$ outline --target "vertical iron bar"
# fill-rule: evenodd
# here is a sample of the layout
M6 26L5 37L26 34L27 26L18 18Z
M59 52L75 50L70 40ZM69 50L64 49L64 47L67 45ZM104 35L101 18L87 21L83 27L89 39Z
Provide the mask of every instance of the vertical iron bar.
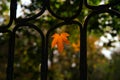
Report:
M11 17L13 17L13 19L16 19L16 15L17 5L17 0L11 0Z
M42 60L41 69L41 80L47 80L47 75L48 69L47 71L48 67L47 61L48 59L48 53L46 41L45 40L47 39L43 40L43 44L42 42L43 48L42 58L41 62Z
M7 71L7 75L6 80L13 80L13 71L14 57L14 52L15 42L15 38L13 33L11 31L9 35L10 35L9 41L9 45L8 56L8 60Z
M86 32L86 28L82 28L80 35L80 80L87 80L87 39Z

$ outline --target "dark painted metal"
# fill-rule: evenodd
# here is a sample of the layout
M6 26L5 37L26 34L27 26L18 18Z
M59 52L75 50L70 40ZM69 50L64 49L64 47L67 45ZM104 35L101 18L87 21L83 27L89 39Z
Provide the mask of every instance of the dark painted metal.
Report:
M81 51L85 51L86 48L86 46L84 46L86 44L84 39L84 33L82 33L82 24L80 22L77 22L77 21L62 22L57 24L54 27L48 30L47 34L46 34L46 51L47 51L47 55L48 55L48 48L50 47L48 45L50 42L49 43L50 35L56 29L63 26L63 25L71 25L71 24L75 24L79 26L79 29L80 29L81 38L80 38L80 41L83 41L84 40L84 42L82 42L82 43L80 42L81 43L80 45L82 46L84 46L85 49L81 48L80 54L79 55L80 55L80 74L82 74L82 75L80 75L81 80L86 80L86 76L88 75L86 74L87 68L85 67L85 64L87 66L87 63L86 63L87 61L86 61L87 60L85 56L83 60L83 56L86 55L86 53ZM81 66L83 66L82 68ZM83 67L85 68L83 69ZM84 71L84 72L81 71ZM82 38L83 37L83 38ZM85 72L85 73L84 72ZM83 73L84 73L84 74Z
M119 4L120 2L120 0L117 0L113 2L111 2L107 4L100 5L96 5L96 6L88 4L88 1L86 0L84 0L84 3L86 7L90 9L95 10L101 9L101 10L105 8L109 8Z
M120 3L120 0L115 0L117 1L113 2L103 5L99 5L95 6L88 4L88 1L86 0L79 0L79 8L75 14L71 16L67 17L60 16L53 12L55 11L51 9L51 3L50 5L51 0L41 0L42 3L43 1L43 6L41 10L38 14L33 15L32 17L21 19L16 19L16 18L17 0L11 0L10 5L10 19L9 23L5 26L1 26L0 28L0 32L5 33L9 33L9 46L8 57L7 74L6 80L13 80L14 70L13 66L14 62L14 56L15 40L15 36L16 32L19 27L23 27L28 26L29 28L33 28L35 30L40 34L40 38L42 41L42 49L41 53L42 57L40 58L42 58L40 64L41 62L41 72L40 74L41 80L47 80L48 66L47 61L48 63L48 51L49 45L47 44L51 43L49 41L50 35L55 29L64 25L76 24L77 25L80 27L80 47L81 45L80 50L80 80L87 80L87 26L90 19L92 17L101 13L105 13L106 12L110 14L115 15L120 18L120 12L115 10L110 7L114 7L112 6L117 5ZM54 17L60 20L62 20L62 22L57 24L53 27L51 27L48 31L46 35L44 35L42 31L36 26L35 27L34 23L28 23L28 21L33 20L37 18L42 15L45 11L46 10L48 10L51 14ZM84 5L89 9L91 9L91 13L87 16L83 24L82 26L81 22L74 21L74 19L78 17L80 15L82 8L83 4ZM16 24L15 25L14 29L10 31L7 29L12 26L13 21L14 20Z
M0 26L0 32L7 31L7 27L8 28L12 25L14 18L15 20L16 12L16 5L15 1L17 0L11 0L10 5L10 19L8 24L6 25Z
M15 33L10 32L9 35L10 35L9 42L9 48L8 57L8 61L7 72L7 76L6 80L13 80L13 69L14 59L14 55L15 41Z
M54 13L54 11L51 9L50 0L47 0L47 8L49 12L55 17L62 20L69 21L69 20L72 20L77 17L80 13L82 9L82 5L83 5L83 0L81 0L79 1L79 5L78 6L79 6L79 8L76 13L73 15L68 17L63 17L56 14L56 13ZM67 0L66 0L67 1ZM68 0L69 1L69 0Z
M40 10L40 12L28 18L18 19L16 19L17 24L18 23L27 22L31 20L33 20L42 15L46 9L46 0L42 0L41 2L43 2L42 7Z
M47 63L45 63L45 60L47 60L47 59L45 59L46 54L45 54L45 49L44 49L45 45L44 44L45 44L45 38L43 32L36 26L34 24L30 24L30 23L22 23L15 26L15 28L13 29L13 35L14 35L14 37L11 38L14 39L14 43L15 43L15 34L18 28L20 28L20 27L29 27L29 28L32 28L35 30L40 34L40 38L42 40L42 44L41 45L42 46L41 56L42 56L42 58L40 63L41 63L41 71L40 71L41 73L40 72L41 80L46 80L46 77L44 77L46 74L47 70L46 70L46 65L47 65ZM12 76L13 75L13 64L9 66L8 66L8 69L10 67L12 68L12 73L7 75L11 75L10 77L14 77ZM14 56L14 50L12 50L12 55L13 55L12 57L13 57L13 59L15 58L13 57ZM14 60L12 60L12 62L11 63L14 63ZM15 44L11 46L15 46ZM12 49L15 49L12 47ZM13 80L13 78L11 80ZM11 75L12 74L12 75Z

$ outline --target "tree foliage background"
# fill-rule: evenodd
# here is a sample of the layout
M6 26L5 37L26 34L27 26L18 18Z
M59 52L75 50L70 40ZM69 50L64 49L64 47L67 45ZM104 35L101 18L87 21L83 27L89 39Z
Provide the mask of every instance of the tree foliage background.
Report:
M120 20L117 16L107 13L103 13L96 15L91 18L88 24L87 33L88 33L87 42L87 52L88 74L88 80L120 80L120 69L119 71L120 66L119 61L120 63L120 49L119 51L120 45L120 24L119 20ZM69 45L65 45L65 50L61 53L58 52L57 48L51 49L51 44L52 38L50 38L49 46L49 50L48 71L48 80L79 80L80 76L79 70L80 50L80 42L79 38L80 36L79 32L80 32L78 25L72 24L74 25L65 25L58 28L52 32L51 37L53 33L66 32L70 34L69 39L70 43ZM41 62L40 64L41 58L41 39L39 33L32 29L26 26L23 27L18 29L16 33L15 51L14 70L14 79L17 80L40 80L40 70ZM63 17L66 17L71 16L77 11L79 3L79 0L50 0L51 8L55 13ZM17 18L19 19L28 17L32 16L36 14L40 11L41 8L43 3L39 0L26 0L28 4L26 2L24 3L25 0L18 0ZM9 34L5 33L0 33L0 80L5 80L6 75L7 59L9 53L8 50L8 46ZM54 17L46 10L43 15L36 19L28 22L33 23L37 26L42 30L44 34L51 28L62 21ZM9 21L10 0L1 0L0 3L0 26L6 25ZM83 24L86 17L91 11L92 10L88 9L83 5L83 7L82 11L78 17L74 20L81 22ZM89 5L94 5L96 6L100 4L107 4L113 2L117 0L88 0ZM120 11L120 5L115 5L117 6L112 7L110 8L116 9L114 10ZM13 23L11 27L8 29L12 30L15 27L15 23ZM112 53L111 56L105 56L109 54L110 53ZM70 1L71 5L66 4Z

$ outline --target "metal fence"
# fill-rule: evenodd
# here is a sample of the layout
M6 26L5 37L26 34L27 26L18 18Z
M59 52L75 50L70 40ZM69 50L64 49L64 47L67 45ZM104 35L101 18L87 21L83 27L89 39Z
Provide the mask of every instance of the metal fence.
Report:
M48 48L49 34L55 29L63 25L75 24L79 25L80 29L80 46L80 80L87 80L87 28L88 22L92 16L94 16L96 14L104 13L106 12L117 16L120 17L120 13L117 11L111 8L111 7L120 3L120 1L118 0L117 0L114 2L107 4L103 5L93 6L88 4L87 0L79 0L79 8L76 13L72 16L68 17L62 17L58 15L51 9L50 4L50 0L41 0L42 3L43 1L43 6L40 12L37 14L29 18L19 19L19 21L16 17L17 1L18 0L11 0L10 5L10 20L8 24L8 25L0 27L0 32L5 33L9 33L10 38L9 39L9 49L7 70L7 76L6 80L13 80L13 71L14 57L15 41L15 35L18 28L24 26L29 26L27 27L32 28L38 32L39 32L40 35L42 40L42 49L41 54L42 52L41 70L41 80L47 80L48 66L47 61L48 63ZM58 19L64 21L49 29L46 35L44 36L43 32L36 26L33 24L28 22L28 21L33 20L36 18L37 18L43 14L45 10L48 10L51 14L54 17ZM80 22L73 20L76 18L80 15L82 8L83 4L85 6L92 11L86 18L83 24ZM10 28L14 20L16 24L13 30L11 31L9 30L9 26ZM68 1L70 0L65 0Z

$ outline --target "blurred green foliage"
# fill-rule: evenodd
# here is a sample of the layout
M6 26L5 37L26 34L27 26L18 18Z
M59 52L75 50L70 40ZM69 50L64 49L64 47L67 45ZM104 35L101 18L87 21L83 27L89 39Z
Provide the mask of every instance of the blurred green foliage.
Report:
M101 49L105 47L106 44L99 48L99 47L95 45L95 42L99 40L102 35L106 32L112 31L114 30L118 32L116 33L109 33L113 35L113 36L118 35L120 38L120 25L119 20L120 20L117 16L107 13L101 13L90 18L87 28L88 35L87 40L87 52L88 74L88 80L120 80L120 75L119 77L120 72L119 68L120 66L119 61L120 63L120 52L112 54L112 59L108 59L101 53ZM53 31L50 35L51 35L57 32L66 32L70 34L69 40L71 44L65 46L63 53L58 53L57 48L51 49L51 43L52 39L50 36L49 41L49 46L48 75L48 80L79 80L80 76L79 64L80 56L80 39L79 41L80 35L80 31L78 25L75 24L71 25L64 25L57 29ZM38 32L26 26L22 26L24 27L18 29L16 33L15 51L14 70L14 80L40 80L40 76L41 56L41 49L42 51L41 42L41 38ZM74 15L78 9L79 1L80 0L50 0L50 5L55 14L59 14L57 15L63 17L68 17ZM0 33L0 80L5 80L6 75L7 59L9 53L8 51L8 47L9 35L6 33ZM28 22L33 23L40 28L43 32L45 35L48 30L56 25L62 21L54 17L46 10L44 14L38 18ZM39 0L31 0L32 4L31 4L27 6L22 4L20 0L18 0L18 4L21 5L22 11L23 14L18 17L18 19L19 19L32 16L40 11L41 11L42 5L41 1ZM0 19L4 18L3 19L3 22L0 22L0 26L5 25L9 22L9 6L10 0L1 0L0 3ZM74 20L81 22L83 25L85 17L89 14L90 14L91 10L87 9L83 4L83 8L82 11L78 17ZM88 0L89 5L98 5L100 4L102 0ZM118 10L116 11L120 11L120 6L118 4L111 8ZM107 0L104 2L105 4L110 3L116 1L114 0ZM10 29L11 30L13 29L15 24L13 24ZM110 44L107 48L111 47Z

